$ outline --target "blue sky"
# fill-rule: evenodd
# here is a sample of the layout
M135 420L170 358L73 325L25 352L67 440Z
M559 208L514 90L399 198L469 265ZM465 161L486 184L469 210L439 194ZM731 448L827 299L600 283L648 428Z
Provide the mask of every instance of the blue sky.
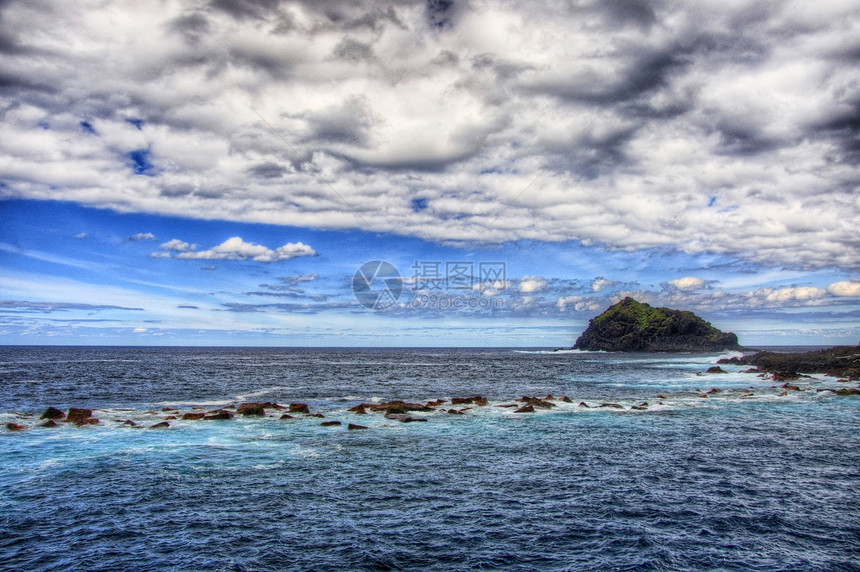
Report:
M281 346L570 346L591 318L626 295L656 305L693 310L748 345L857 343L860 338L860 146L860 70L848 63L859 48L860 3L692 2L679 6L641 0L534 5L497 2L353 2L226 1L162 2L158 10L126 3L2 3L0 14L0 344L270 345ZM399 297L368 309L354 293L356 270L371 260L389 261L404 279ZM377 279L366 287L381 294L388 283Z

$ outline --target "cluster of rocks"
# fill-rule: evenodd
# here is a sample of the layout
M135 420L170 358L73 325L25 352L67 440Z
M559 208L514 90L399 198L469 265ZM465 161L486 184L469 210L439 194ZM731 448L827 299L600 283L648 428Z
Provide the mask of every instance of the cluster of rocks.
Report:
M719 364L743 365L756 366L746 371L772 375L774 379L780 381L797 379L803 374L824 374L839 378L846 382L860 379L860 346L837 346L829 349L795 353L783 353L763 351L740 357L725 358L718 360Z
M312 412L307 403L291 403L287 406L271 402L244 402L237 406L232 404L212 410L196 407L184 413L178 409L169 407L144 412L151 415L163 414L162 420L145 428L152 429L169 428L172 420L193 421L229 421L237 416L250 417L267 417L273 410L279 420L290 420L300 417L325 419L325 414ZM490 405L488 399L479 395L468 397L453 397L449 403L443 399L435 399L422 404L396 400L378 403L360 403L348 409L351 414L362 415L380 413L387 419L404 423L428 421L427 416L416 416L412 413L445 413L451 415L463 415L475 407L486 407ZM99 418L93 416L95 410L83 408L71 408L66 412L49 406L39 418L39 427L57 427L63 422L79 427L102 424ZM524 396L509 403L501 403L494 407L513 409L516 414L533 413L539 409L552 409L559 403L574 403L567 395L556 399L551 394L541 398L534 396ZM757 368L745 370L746 373L758 373L759 377L771 376L773 380L786 382L780 386L771 387L784 390L779 395L812 390L788 382L806 376L791 372L779 371L771 373ZM815 392L831 392L839 396L860 395L860 387L816 388ZM606 409L627 410L623 404L609 402L592 404L581 401L577 407L591 409ZM716 388L707 391L697 390L699 398L706 398L729 391ZM139 428L144 427L132 419L114 419L113 421L130 427ZM5 427L11 431L22 431L29 427L21 423L9 422ZM344 425L342 421L326 419L319 424L324 427L336 427ZM628 407L633 411L644 411L651 407L647 401ZM728 373L719 366L714 366L707 369L706 374L723 374ZM369 426L347 423L347 430L364 430ZM754 396L751 390L742 390L740 397L745 398ZM34 414L16 413L20 418L34 418ZM665 395L658 394L658 400L668 399ZM737 363L731 360L719 360L723 363ZM850 378L836 380L847 383Z

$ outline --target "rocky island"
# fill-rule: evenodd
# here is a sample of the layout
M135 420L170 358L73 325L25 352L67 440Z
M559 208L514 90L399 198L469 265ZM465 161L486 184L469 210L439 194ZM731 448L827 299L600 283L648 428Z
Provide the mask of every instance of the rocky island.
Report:
M573 349L592 351L633 352L712 352L730 349L741 350L736 334L723 332L690 311L682 311L666 308L656 308L627 296L590 321L589 326L575 342Z

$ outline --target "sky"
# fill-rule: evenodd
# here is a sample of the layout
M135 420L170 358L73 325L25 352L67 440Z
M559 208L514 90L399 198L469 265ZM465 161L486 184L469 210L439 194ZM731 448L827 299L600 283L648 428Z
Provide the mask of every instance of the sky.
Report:
M695 312L749 346L858 344L860 329L860 1L606 0L558 2L314 0L96 1L0 0L0 344L152 345L570 347L594 316L624 297Z

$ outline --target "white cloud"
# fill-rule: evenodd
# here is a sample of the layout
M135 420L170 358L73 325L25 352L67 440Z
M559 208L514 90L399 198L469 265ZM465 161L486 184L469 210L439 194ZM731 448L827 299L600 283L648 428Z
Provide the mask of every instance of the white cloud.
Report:
M598 277L592 282L591 287L593 292L598 292L603 289L609 287L613 286L618 284L618 282L608 280L603 277Z
M519 281L518 290L523 293L538 293L544 290L547 285L547 280L538 276L524 276Z
M151 233L138 233L128 237L126 240L129 241L154 240L157 238Z
M296 243L288 243L273 250L261 245L245 241L239 237L233 237L208 250L200 251L181 252L176 257L182 259L227 260L252 260L267 263L287 260L298 257L307 256L316 256L316 252L313 248L300 242Z
M846 297L860 297L860 282L856 281L849 282L847 281L841 281L830 284L827 288L827 292L835 296Z
M587 311L591 312L601 310L607 305L598 299L586 297L576 296L559 297L556 305L561 312L565 312L569 307L578 312Z
M813 300L825 297L827 295L827 291L823 289L815 287L788 287L784 288L763 288L756 292L756 296L763 296L767 302L775 302L800 301Z
M669 284L682 291L692 291L699 290L705 287L705 281L699 278L687 276L685 277L668 281Z
M176 252L186 252L192 249L192 245L184 241L177 239L172 239L160 245L161 250Z

